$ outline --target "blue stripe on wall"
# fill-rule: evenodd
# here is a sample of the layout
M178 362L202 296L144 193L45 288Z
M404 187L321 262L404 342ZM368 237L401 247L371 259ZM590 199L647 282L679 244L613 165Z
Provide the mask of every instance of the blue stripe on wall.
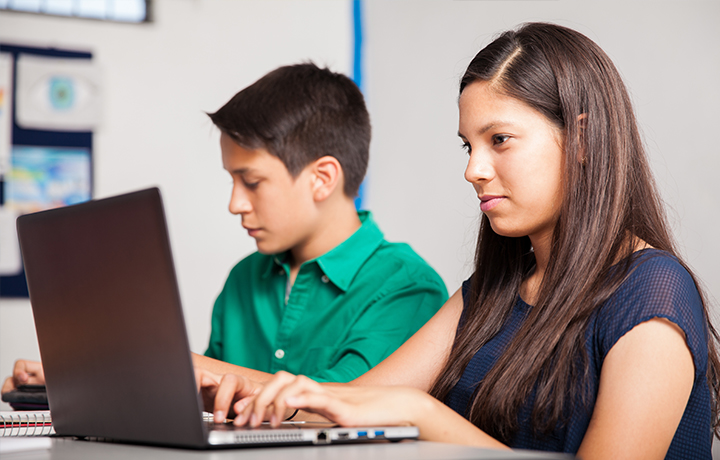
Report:
M354 38L353 71L353 80L360 89L363 90L362 71L363 31L362 4L362 0L353 0L353 20Z
M362 0L352 0L353 12L353 29L354 33L353 64L353 80L362 92L364 90L363 85L363 28L362 5ZM365 192L365 180L359 187L358 195L355 199L355 205L356 209L361 209Z

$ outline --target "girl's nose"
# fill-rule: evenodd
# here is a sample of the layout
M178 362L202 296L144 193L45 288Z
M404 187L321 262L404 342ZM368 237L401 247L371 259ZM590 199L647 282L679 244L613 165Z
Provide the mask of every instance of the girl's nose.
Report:
M476 183L490 180L493 176L493 171L491 163L485 155L478 151L475 151L470 155L464 176L467 181L471 183Z

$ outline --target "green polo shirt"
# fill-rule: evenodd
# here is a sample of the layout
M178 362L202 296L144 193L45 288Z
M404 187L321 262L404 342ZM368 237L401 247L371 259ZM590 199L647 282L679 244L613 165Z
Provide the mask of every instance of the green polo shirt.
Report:
M448 298L446 288L438 274L405 243L388 243L369 212L361 211L359 215L362 225L352 236L327 253L302 265L291 290L287 292L290 267L285 261L287 254L266 255L256 252L239 262L232 270L214 305L211 338L205 355L234 364L270 373L284 370L294 374L303 374L320 381L346 382L364 373L388 356L429 320Z

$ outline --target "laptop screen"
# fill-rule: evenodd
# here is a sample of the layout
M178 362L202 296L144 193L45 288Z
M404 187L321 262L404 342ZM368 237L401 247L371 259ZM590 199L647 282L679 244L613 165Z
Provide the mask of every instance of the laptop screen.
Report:
M184 321L159 190L149 189L125 195L22 216L18 220L18 231L47 386L48 398L56 432L62 435L104 437L131 441L199 446L206 442ZM158 432L158 417L163 419L165 428Z

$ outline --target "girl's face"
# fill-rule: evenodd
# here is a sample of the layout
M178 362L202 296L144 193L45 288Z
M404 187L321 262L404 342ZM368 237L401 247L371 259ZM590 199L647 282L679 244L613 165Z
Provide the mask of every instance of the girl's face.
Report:
M563 195L562 175L562 132L537 111L519 100L494 92L486 82L479 81L466 86L459 99L459 134L469 154L465 177L473 186L480 200L481 211L488 217L494 231L500 235L510 237L529 236L534 247L543 241L550 243L555 224L558 218Z

